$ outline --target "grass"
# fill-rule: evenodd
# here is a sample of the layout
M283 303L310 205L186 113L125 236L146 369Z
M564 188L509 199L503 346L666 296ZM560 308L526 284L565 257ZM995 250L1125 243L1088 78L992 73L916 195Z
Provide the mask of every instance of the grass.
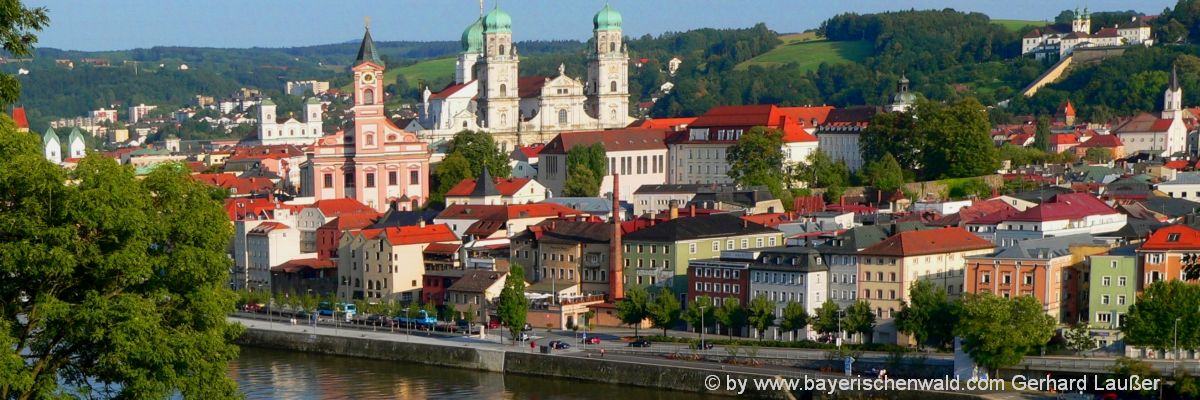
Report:
M1001 19L993 19L991 22L1002 26L1011 31L1017 31L1027 26L1041 26L1047 24L1043 21L1025 20Z
M417 85L421 82L431 82L441 78L453 78L456 58L440 58L428 60L418 62L414 64L398 68L390 68L385 72L384 81L385 84L394 83L399 75L404 75L410 85ZM348 90L352 87L349 84L341 89ZM430 87L431 90L440 90L442 87Z
M781 36L782 44L764 54L739 64L735 69L742 70L754 65L769 67L782 66L791 63L797 63L799 69L804 72L816 70L821 63L836 64L858 62L872 54L873 50L871 43L864 41L831 41L818 37L812 32Z

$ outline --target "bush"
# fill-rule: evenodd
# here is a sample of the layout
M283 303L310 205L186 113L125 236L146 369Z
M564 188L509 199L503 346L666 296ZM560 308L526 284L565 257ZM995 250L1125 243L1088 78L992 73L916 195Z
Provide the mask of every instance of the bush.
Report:
M822 343L808 340L798 341L759 340L746 338L729 339L725 338L706 337L705 341L718 346L731 346L748 347L755 346L765 348L792 348L836 350L838 346L834 344ZM869 351L902 353L914 351L911 348L893 344L867 343L865 344L843 344L843 349L847 351ZM652 342L671 343L684 343L693 344L699 341L695 339L665 336L649 336L645 338Z

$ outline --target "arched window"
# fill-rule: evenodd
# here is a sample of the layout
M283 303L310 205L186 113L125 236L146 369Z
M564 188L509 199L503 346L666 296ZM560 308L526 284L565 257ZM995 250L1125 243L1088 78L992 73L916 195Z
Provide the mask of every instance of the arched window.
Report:
M499 51L498 53L502 55L505 54L505 47L504 45L500 45L498 49L499 49Z
M567 124L568 114L567 110L563 109L558 111L558 120L559 124Z
M467 128L468 124L467 120L462 122L462 127L465 128Z
M289 136L295 136L294 129L290 129L289 132Z
M500 124L501 126L505 126L506 124L506 113L501 113L500 116Z
M615 42L610 42L609 45L609 52L615 52L616 50Z
M372 133L368 133L365 137L366 141L365 145L369 146L373 146L375 145L374 136Z
M375 103L374 94L373 89L368 88L363 91L363 99L362 104L371 105Z
M617 83L615 80L610 82L610 92L612 93L616 93L617 91Z
M499 95L502 96L506 96L506 84L501 83L499 89Z

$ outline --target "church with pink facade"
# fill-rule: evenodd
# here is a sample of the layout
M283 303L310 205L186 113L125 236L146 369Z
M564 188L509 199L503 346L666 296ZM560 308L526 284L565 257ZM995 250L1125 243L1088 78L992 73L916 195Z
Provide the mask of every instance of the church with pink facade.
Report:
M379 56L368 29L365 33L355 62L352 68L354 84L354 126L351 132L340 132L320 138L314 146L312 155L303 167L306 191L318 200L344 198L353 198L379 211L386 211L393 202L402 210L411 210L426 204L429 191L429 150L427 144L418 140L417 136L398 127L387 117L384 108L384 63Z

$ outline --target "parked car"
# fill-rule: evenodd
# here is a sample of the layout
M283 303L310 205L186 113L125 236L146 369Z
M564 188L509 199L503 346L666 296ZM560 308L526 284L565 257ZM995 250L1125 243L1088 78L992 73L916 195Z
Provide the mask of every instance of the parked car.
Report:
M634 341L629 343L628 347L649 347L651 346L651 342L649 340L645 339L638 339Z
M581 343L586 344L600 344L600 340L598 337L592 336L593 337L588 337L581 339Z
M465 320L457 320L455 326L456 332L467 334L475 334L479 333L480 329L480 324L472 324Z
M528 323L527 323L522 327L522 331L527 332L532 331L533 329L532 325Z
M550 342L549 341L549 345L552 349L561 350L569 349L570 345L567 343L560 340L554 340Z

